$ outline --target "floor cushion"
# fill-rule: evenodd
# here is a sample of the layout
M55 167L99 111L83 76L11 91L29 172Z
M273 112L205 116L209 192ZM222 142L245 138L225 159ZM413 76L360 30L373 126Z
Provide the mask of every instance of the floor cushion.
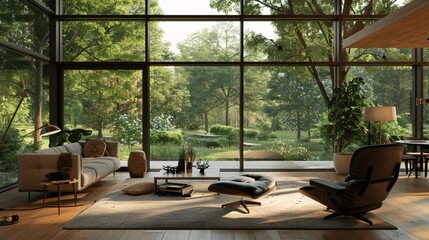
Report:
M154 192L155 188L154 183L152 182L140 182L133 184L122 189L123 192L129 195L141 195Z

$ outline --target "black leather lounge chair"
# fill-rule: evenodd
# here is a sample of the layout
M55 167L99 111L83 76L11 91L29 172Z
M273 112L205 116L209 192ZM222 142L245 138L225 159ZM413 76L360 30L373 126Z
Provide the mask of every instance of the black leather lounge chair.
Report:
M372 221L362 215L367 212L381 207L383 202L387 197L395 183L398 177L402 157L404 150L404 146L400 144L388 144L384 145L376 145L363 147L355 151L352 157L350 167L350 173L343 182L332 183L319 179L310 180L310 185L301 188L300 192L305 195L326 206L328 210L333 210L334 212L324 218L325 220L342 215L352 216L372 225Z

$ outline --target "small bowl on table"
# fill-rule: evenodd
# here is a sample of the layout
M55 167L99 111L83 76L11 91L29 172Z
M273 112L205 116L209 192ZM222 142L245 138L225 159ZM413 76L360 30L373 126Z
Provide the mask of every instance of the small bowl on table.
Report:
M48 180L53 181L65 180L64 179L64 174L61 172L51 172L46 174L45 175L45 176Z

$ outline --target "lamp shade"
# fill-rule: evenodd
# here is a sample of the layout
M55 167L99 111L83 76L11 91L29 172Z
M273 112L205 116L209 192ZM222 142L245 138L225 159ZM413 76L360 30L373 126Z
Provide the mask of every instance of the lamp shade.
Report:
M384 121L391 122L396 121L396 107L394 106L384 106L382 107L366 107L364 110L364 121L373 122L380 122Z
M42 126L20 137L24 137L35 132L39 130L41 130L41 134L39 135L42 137L51 135L55 134L59 132L61 132L61 130L58 126L50 124L46 124Z
M57 133L61 131L61 130L58 126L50 124L47 124L42 127L41 135L39 136L43 136L41 137L52 135Z

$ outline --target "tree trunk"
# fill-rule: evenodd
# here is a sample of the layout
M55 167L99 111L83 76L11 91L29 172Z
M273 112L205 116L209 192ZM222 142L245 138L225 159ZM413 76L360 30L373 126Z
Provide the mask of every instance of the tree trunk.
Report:
M203 113L204 120L204 124L205 132L208 133L209 131L208 115L208 113L206 112Z
M225 121L225 125L228 126L229 126L229 98L227 95L225 105L225 117L226 117Z
M98 136L97 137L101 139L103 136L103 131L102 133L103 126L103 122L100 122L98 125Z
M310 125L312 124L309 124L307 132L308 142L312 141L311 140L311 126Z
M300 142L301 140L301 120L300 113L298 112L296 112L297 116L297 141Z

